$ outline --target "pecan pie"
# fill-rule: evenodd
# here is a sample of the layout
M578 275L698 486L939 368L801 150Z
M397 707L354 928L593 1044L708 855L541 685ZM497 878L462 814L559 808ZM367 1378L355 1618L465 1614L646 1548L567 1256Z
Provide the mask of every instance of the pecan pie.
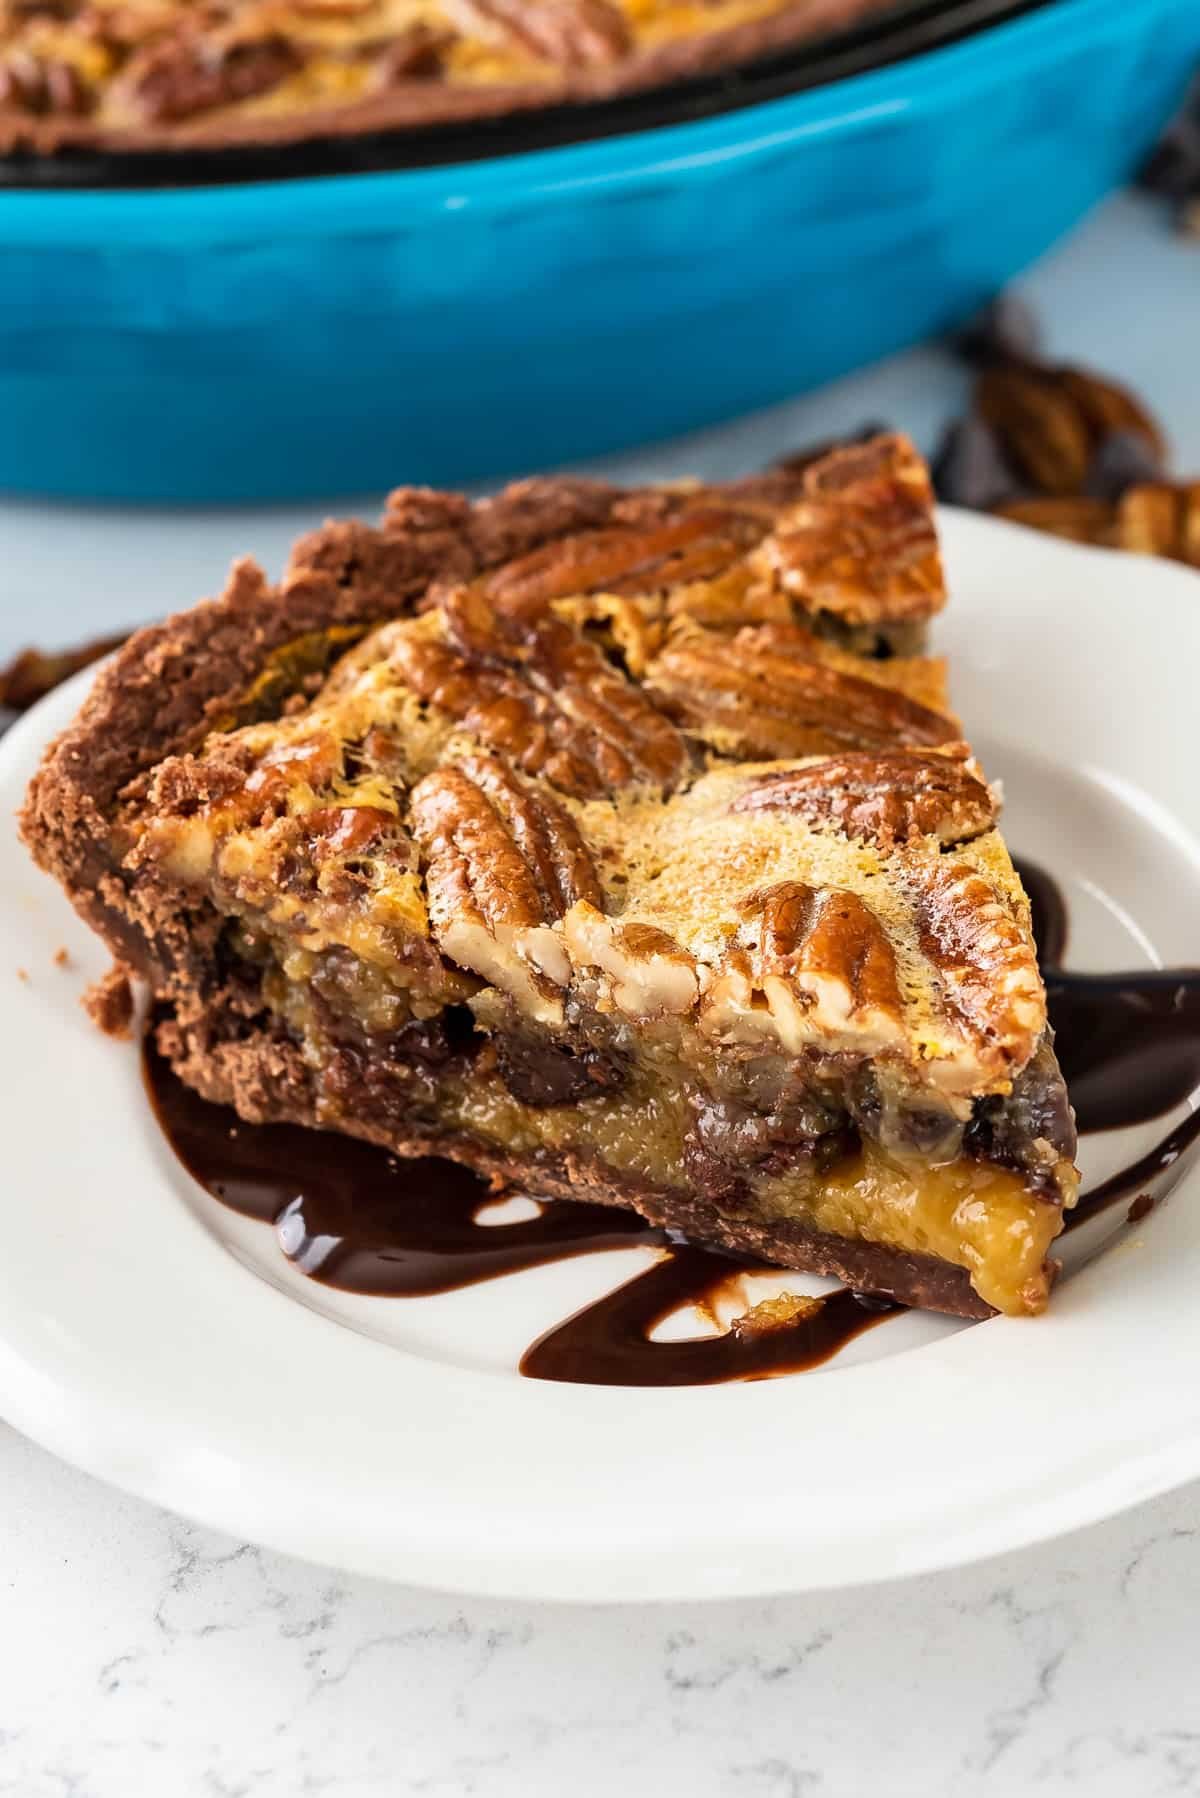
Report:
M394 494L381 527L332 524L299 544L279 588L242 562L222 597L136 636L102 673L77 722L50 748L22 814L26 841L157 1002L159 1043L186 1082L254 1120L287 1119L359 1135L407 1155L438 1152L543 1194L622 1204L699 1239L965 1316L1040 1311L1054 1270L1048 1253L1076 1191L1073 1120L1052 1048L1024 893L996 828L997 799L947 705L943 664L917 652L944 592L925 469L905 440L885 437L751 483L630 491L570 480L528 481L482 503L414 489Z
M811 36L831 33L893 5L895 0L0 0L0 152L21 148L48 151L70 144L111 149L280 141L468 119L577 100L598 99L738 64Z

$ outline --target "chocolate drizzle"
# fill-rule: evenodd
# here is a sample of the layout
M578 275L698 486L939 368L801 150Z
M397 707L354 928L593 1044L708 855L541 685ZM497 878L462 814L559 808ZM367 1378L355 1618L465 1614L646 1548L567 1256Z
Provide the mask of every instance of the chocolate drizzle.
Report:
M1138 1124L1166 1114L1200 1089L1200 971L1179 970L1107 975L1083 975L1049 972L1046 977L1049 1012L1056 1034L1056 1048L1082 1133L1091 1133Z
M1070 1091L1081 1133L1092 1133L1148 1122L1200 1093L1200 969L1154 970L1112 974L1078 974L1061 969L1068 938L1068 911L1064 896L1054 878L1033 864L1016 863L1031 904L1033 927L1045 975L1049 1012L1056 1035L1055 1048ZM1071 1231L1165 1176L1200 1137L1200 1109L1176 1125L1158 1145L1084 1195L1068 1217L1065 1228Z
M1138 1222L1153 1206L1157 1195L1147 1189L1152 1183L1163 1179L1200 1138L1200 1108L1192 1112L1152 1149L1081 1197L1066 1220L1065 1231L1075 1230L1127 1198L1134 1197L1129 1221Z
M735 1326L720 1335L672 1341L653 1341L650 1333L668 1317L688 1303L710 1311L724 1286L747 1270L708 1251L684 1244L641 1274L546 1333L521 1358L520 1371L529 1377L566 1382L628 1386L686 1386L763 1378L812 1369L833 1357L844 1345L900 1308L862 1299L847 1289L837 1290L794 1319L758 1330Z
M573 1256L632 1246L661 1250L652 1266L541 1336L522 1356L519 1370L528 1377L589 1384L675 1386L759 1379L818 1367L861 1333L899 1310L840 1289L780 1322L758 1329L740 1319L727 1331L680 1340L652 1340L653 1330L687 1306L709 1314L751 1268L719 1253L680 1242L627 1212L590 1203L538 1200L533 1215L490 1222L497 1195L472 1171L444 1159L403 1160L353 1138L280 1124L246 1125L230 1108L208 1104L177 1078L146 1036L145 1078L160 1125L185 1167L213 1196L242 1215L274 1225L282 1252L308 1277L349 1292L405 1297L442 1293ZM1065 898L1054 879L1036 866L1020 864L1044 968L1057 1050L1083 1132L1116 1128L1162 1116L1200 1089L1200 969L1093 975L1062 971L1069 929ZM1070 1230L1132 1196L1131 1216L1142 1217L1153 1201L1146 1191L1169 1174L1200 1137L1200 1110L1174 1127L1157 1146L1083 1196L1066 1223Z
M602 1249L665 1243L666 1236L634 1215L594 1204L539 1201L537 1215L513 1222L487 1223L485 1214L497 1198L485 1181L462 1165L440 1158L401 1161L385 1150L350 1137L284 1124L247 1125L231 1108L208 1103L180 1080L147 1036L144 1055L147 1086L160 1124L184 1166L209 1193L242 1215L275 1225L281 1249L304 1273L325 1284L357 1293L412 1297L445 1292L549 1262Z

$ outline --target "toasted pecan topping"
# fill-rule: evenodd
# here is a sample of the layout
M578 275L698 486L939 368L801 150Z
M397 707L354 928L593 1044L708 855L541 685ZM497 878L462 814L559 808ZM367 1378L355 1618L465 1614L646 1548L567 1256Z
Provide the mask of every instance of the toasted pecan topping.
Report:
M685 728L724 752L766 759L914 744L939 745L955 737L953 722L900 692L806 657L804 633L790 635L785 646L771 628L741 631L732 641L697 631L670 644L650 667L646 684L665 711Z
M491 924L553 923L580 898L598 907L603 903L594 866L572 817L544 790L519 780L500 756L468 756L457 766L438 769L423 780L413 792L411 811L413 832L430 860L429 887L433 914L456 901Z
M320 807L303 815L304 832L313 851L337 858L359 856L369 849L376 849L388 838L399 833L398 821L394 813L369 805Z
M293 43L283 35L272 33L256 39L244 39L216 44L185 36L165 41L132 60L123 79L132 104L147 123L164 124L185 120L210 109L240 102L270 91L302 67L303 59Z
M944 600L944 581L932 515L932 493L924 464L904 437L887 437L834 452L806 471L804 498L785 512L775 532L765 540L757 557L764 572L809 611L835 614L852 623L923 618L939 609Z
M851 1036L883 1043L901 1037L902 1004L894 951L881 921L860 897L849 891L817 889L799 881L785 881L751 894L741 908L757 932L748 953L751 978L764 994L784 1044L794 1053L813 1039Z
M434 78L442 73L444 56L454 41L453 32L435 30L424 22L416 21L400 31L381 52L375 65L377 82L385 86L409 80Z
M564 67L604 66L617 60L631 48L630 30L621 12L610 0L449 0L448 10L461 16L466 26L510 36L534 54Z
M937 974L945 1004L980 1051L980 1058L1003 1066L1022 1065L1030 1058L1046 1024L1045 994L1031 936L1013 910L1004 903L985 877L967 862L939 860L915 867L914 913L921 949Z
M966 746L956 746L956 753L931 754L909 749L855 753L757 777L730 807L735 813L782 811L797 814L816 826L831 824L848 837L867 839L886 849L922 836L934 836L946 843L961 842L984 832L996 821L995 795L968 763Z
M684 509L674 515L619 527L591 530L558 539L496 570L481 583L487 597L503 607L528 607L599 590L618 593L652 593L686 582L715 576L731 566L763 533L764 523L746 513L707 504Z
M578 797L595 798L631 784L644 783L668 789L676 785L688 767L687 749L677 731L633 684L610 665L598 647L577 635L563 620L540 611L531 616L494 610L479 592L461 588L443 599L444 640L437 642L412 634L397 638L391 658L416 693L462 722L468 732L509 756L526 773L539 775L561 790Z
M561 942L550 928L579 900L598 908L604 903L594 864L573 819L546 790L520 780L501 757L481 754L435 771L419 783L412 796L410 826L427 862L426 885L432 929L446 955L506 989L542 1021L561 1015L561 1006L548 992L548 981L566 984L571 969Z
M36 114L53 113L77 117L87 112L92 104L92 95L74 64L67 60L38 57L26 50L17 49L0 63L0 107Z
M585 902L574 907L564 921L564 934L573 962L580 968L598 968L611 979L613 1005L631 1017L642 1018L687 1012L695 1002L698 988L695 960L671 935L658 928L637 921L622 925L602 916L595 906Z

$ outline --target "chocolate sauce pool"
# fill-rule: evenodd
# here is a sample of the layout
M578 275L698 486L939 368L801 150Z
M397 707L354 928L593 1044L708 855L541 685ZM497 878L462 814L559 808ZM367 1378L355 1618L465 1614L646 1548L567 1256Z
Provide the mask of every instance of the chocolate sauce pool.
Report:
M1056 1051L1067 1083L1081 1134L1144 1123L1167 1113L1200 1090L1200 969L1154 970L1112 974L1078 974L1060 968L1067 947L1069 920L1065 897L1052 876L1032 863L1015 862L1031 904L1033 928L1043 969ZM1066 1229L1072 1231L1125 1198L1140 1197L1166 1174L1200 1137L1200 1111L1195 1111L1172 1130L1153 1149L1082 1196L1067 1218Z
M146 1037L146 1082L162 1129L185 1167L215 1198L244 1215L274 1225L282 1251L309 1277L347 1291L401 1297L445 1292L569 1257L629 1246L658 1247L662 1254L648 1269L545 1333L521 1357L520 1371L530 1377L589 1384L676 1386L762 1378L816 1368L860 1334L899 1310L841 1289L787 1323L758 1331L738 1325L722 1334L676 1341L651 1339L656 1327L687 1306L711 1312L751 1265L678 1240L626 1212L583 1202L537 1201L536 1214L510 1221L488 1221L496 1200L483 1179L442 1158L405 1161L351 1138L285 1125L248 1125L227 1107L208 1104L180 1082ZM1090 976L1061 970L1069 930L1066 901L1054 878L1030 863L1018 864L1032 907L1058 1053L1083 1132L1115 1128L1164 1115L1200 1088L1200 969ZM1142 1216L1153 1202L1153 1190L1200 1137L1200 1110L1174 1127L1155 1148L1083 1196L1067 1222L1069 1230L1124 1200L1134 1199L1131 1216Z

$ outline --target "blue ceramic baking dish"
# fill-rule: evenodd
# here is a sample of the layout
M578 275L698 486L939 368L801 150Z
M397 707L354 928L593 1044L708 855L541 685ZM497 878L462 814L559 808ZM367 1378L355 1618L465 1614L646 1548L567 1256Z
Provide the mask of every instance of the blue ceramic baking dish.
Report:
M4 186L0 194L0 489L153 501L251 500L368 490L403 481L453 484L569 461L684 431L785 397L950 325L1041 252L1138 163L1177 101L1200 54L1200 4L1182 0L1052 0L932 51L756 104L739 104L682 122L488 158L372 172L162 188Z

